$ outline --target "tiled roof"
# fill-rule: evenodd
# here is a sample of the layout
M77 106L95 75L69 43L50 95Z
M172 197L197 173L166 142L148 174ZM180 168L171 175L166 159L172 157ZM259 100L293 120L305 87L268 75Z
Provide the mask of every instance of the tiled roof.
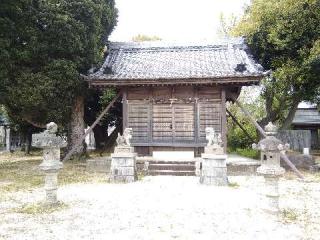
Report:
M148 79L152 80L163 79L201 79L232 78L261 77L264 73L262 67L253 60L252 56L248 53L248 49L242 38L237 38L215 44L180 44L152 43L110 43L108 47L108 54L102 67L97 71L89 75L89 78L93 80L138 80Z
M295 114L294 118L292 122L293 125L306 125L304 126L311 125L319 125L320 127L320 114L319 110L315 107L314 108L302 109L298 109Z

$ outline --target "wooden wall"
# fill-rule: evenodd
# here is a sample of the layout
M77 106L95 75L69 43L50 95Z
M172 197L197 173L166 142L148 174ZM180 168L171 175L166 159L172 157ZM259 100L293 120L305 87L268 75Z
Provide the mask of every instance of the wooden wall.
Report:
M310 148L311 150L311 131L309 130L280 130L277 135L278 138L284 143L289 143L290 145L290 149L302 152L303 150L303 148Z
M209 86L162 86L160 87L136 87L126 88L123 101L124 107L123 106L124 127L129 127L133 129L133 137L132 142L134 146L169 147L202 147L206 145L205 132L205 127L213 127L217 132L222 133L222 137L225 142L226 136L225 121L226 121L225 104L225 93L223 89L219 87Z

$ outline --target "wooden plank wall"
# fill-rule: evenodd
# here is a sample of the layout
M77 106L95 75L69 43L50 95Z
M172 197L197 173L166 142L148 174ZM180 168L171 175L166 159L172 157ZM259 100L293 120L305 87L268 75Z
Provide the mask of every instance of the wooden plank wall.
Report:
M160 146L183 147L199 147L204 146L206 142L205 135L205 127L212 127L218 132L224 134L222 121L225 114L222 91L219 87L207 86L195 87L197 86L176 86L174 87L164 86L150 88L142 87L128 88L126 96L126 108L127 114L124 113L124 122L129 127L133 128L133 144L137 146Z
M201 143L206 142L205 135L205 131L206 127L213 127L216 132L221 133L222 131L221 116L222 118L221 107L222 109L221 100L221 92L220 88L199 87L198 92L199 100L198 104L199 112L198 120L199 118L199 140Z
M194 103L187 103L183 104L173 104L172 108L173 114L173 142L178 142L182 143L189 142L195 142L195 120L194 107Z
M150 114L149 116L150 109L150 105L145 101L128 101L128 107L127 105L128 112L127 117L128 115L128 127L133 129L133 134L132 143L146 142L146 139L148 143L149 134L150 130Z
M155 142L165 142L169 143L173 141L172 122L172 109L170 105L168 104L153 104L152 119L153 123L152 126L152 141Z
M289 143L290 145L290 149L302 152L303 150L303 148L310 148L311 150L311 131L309 130L280 130L277 135L277 139L278 138L284 143Z

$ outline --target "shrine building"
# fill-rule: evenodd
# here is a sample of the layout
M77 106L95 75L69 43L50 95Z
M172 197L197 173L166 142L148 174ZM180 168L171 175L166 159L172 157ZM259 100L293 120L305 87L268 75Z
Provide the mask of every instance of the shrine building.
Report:
M131 141L139 155L151 155L155 151L193 151L195 156L199 155L206 144L205 131L206 127L212 127L216 132L221 134L225 150L227 145L226 108L226 102L231 100L230 95L238 96L242 86L255 85L264 77L265 73L260 65L253 59L247 46L242 38L237 38L213 44L167 44L159 42L149 43L109 43L106 58L102 67L88 77L89 86L93 88L103 88L114 87L122 93L123 113L123 128L132 128L133 136Z

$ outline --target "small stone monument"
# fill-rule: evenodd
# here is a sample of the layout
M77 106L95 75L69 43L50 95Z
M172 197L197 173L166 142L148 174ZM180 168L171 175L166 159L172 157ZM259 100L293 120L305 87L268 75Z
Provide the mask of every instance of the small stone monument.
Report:
M117 141L116 139L117 145L115 148L114 152L111 156L112 160L111 159L110 180L112 182L117 182L128 183L137 180L136 162L136 158L137 154L134 151L134 147L131 146L130 140L132 137L132 129L127 127L124 131L123 135L118 134Z
M202 160L202 167L200 175L200 183L210 185L224 186L228 184L226 160L227 156L224 154L224 150L221 138L221 134L215 133L214 129L210 127L206 127L206 138L208 141L208 143L204 150L204 152L201 156Z
M46 125L47 129L43 132L38 134L32 134L32 146L43 149L43 162L39 165L40 169L45 172L45 179L46 201L49 204L53 204L57 203L57 196L58 180L57 182L58 171L62 168L63 164L60 161L60 148L66 146L67 142L59 136L56 136L57 126L53 121Z
M279 139L274 136L277 134L277 127L270 122L265 127L267 137L261 140L257 145L253 143L253 148L261 151L261 166L257 169L257 173L264 176L266 189L266 195L267 205L265 206L266 210L273 213L277 213L279 210L279 192L278 185L279 179L285 172L284 168L280 167L280 154L283 150L284 153L289 147L288 143L284 145Z

